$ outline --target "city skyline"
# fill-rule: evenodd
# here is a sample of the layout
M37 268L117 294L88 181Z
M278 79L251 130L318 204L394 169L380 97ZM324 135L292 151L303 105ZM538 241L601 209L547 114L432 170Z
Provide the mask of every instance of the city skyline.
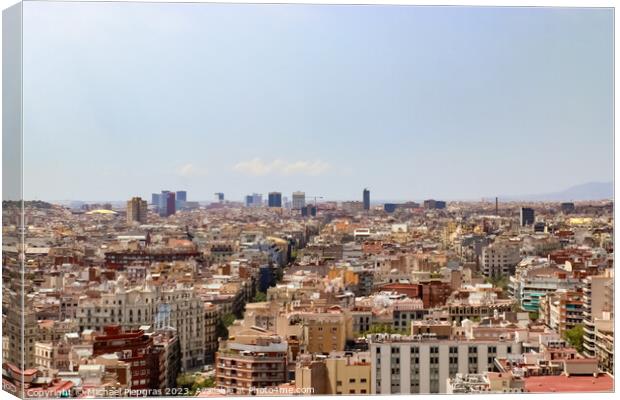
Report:
M31 200L126 199L170 187L184 187L194 199L209 200L215 191L225 192L228 199L241 199L247 193L277 190L288 194L296 190L333 199L358 199L363 188L370 187L374 199L477 199L488 196L551 192L588 182L613 180L612 55L613 14L607 9L473 8L283 5L36 3L24 4L24 197Z
M493 201L497 198L501 202L519 203L538 202L590 201L607 200L613 199L613 182L589 182L584 184L572 186L561 191L542 193L533 193L517 195L495 195L481 196L474 198L448 198L436 196L397 198L386 196L375 197L372 191L370 191L370 204L380 204L394 202L405 202L410 201L419 202L430 199L460 202L484 202ZM269 190L249 192L238 198L231 198L224 192L213 192L211 198L199 198L193 197L191 192L189 201L202 203L221 202L214 197L221 194L225 196L224 202L244 203L247 196L258 195L262 196L262 202L267 203L267 195L272 192L281 194L283 200L292 201L292 196L296 191L305 192L299 189L289 193L277 190ZM38 200L61 204L69 202L99 203L104 202L125 203L127 199L101 198L103 199L25 199L25 201ZM326 202L358 201L363 202L363 191L357 197L345 198L331 198L306 194L306 201L314 202L316 197L317 203ZM127 198L138 196L148 200L153 196L166 189L144 194L138 193ZM188 191L179 189L181 191Z

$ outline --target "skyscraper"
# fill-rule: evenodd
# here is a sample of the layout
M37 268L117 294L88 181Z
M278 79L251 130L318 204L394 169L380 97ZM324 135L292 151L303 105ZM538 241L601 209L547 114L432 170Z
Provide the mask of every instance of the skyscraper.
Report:
M176 210L176 197L174 192L170 192L167 196L167 209L166 211L168 216L175 214Z
M251 195L246 195L245 198L245 203L246 207L251 207L253 203L253 196Z
M271 207L278 207L278 208L282 206L282 196L280 192L270 192L268 195L268 206Z
M253 207L260 207L263 205L263 201L262 194L254 193L253 192L252 199L252 203Z
M215 198L218 203L223 203L224 201L224 193L218 192L219 193L215 193Z
M534 224L535 220L535 216L534 211L532 208L525 207L521 207L520 212L520 222L521 226L528 226Z
M151 204L156 206L159 207L160 201L160 194L156 193L153 193L152 196Z
M176 196L174 192L166 191L162 191L160 197L159 216L166 217L170 215L175 214L176 210Z
M369 210L370 208L370 192L369 190L365 188L363 191L363 204L364 210Z
M185 191L177 191L176 194L176 200L186 202L187 200L187 192Z
M148 208L147 201L142 199L139 197L134 197L127 202L127 223L131 224L135 222L138 222L142 224L146 224L147 220L147 210Z
M176 209L180 209L184 208L187 201L187 192L185 191L177 191L176 194L176 198L175 207Z
M162 190L161 194L159 196L158 210L160 216L167 216L166 212L167 208L167 199L168 193L171 193L167 190Z
M295 210L301 210L305 205L305 193L300 191L296 191L298 192L293 192L292 197L292 209Z

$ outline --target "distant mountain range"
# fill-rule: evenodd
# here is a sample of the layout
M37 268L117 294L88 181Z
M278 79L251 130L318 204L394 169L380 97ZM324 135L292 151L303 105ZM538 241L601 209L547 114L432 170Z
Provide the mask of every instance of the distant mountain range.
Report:
M584 201L614 199L613 182L590 182L570 187L562 191L538 194L511 196L500 196L500 200L507 201Z

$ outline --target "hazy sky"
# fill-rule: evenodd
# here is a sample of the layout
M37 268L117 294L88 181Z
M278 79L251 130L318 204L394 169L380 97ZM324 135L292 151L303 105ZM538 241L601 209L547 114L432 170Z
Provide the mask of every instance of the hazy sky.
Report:
M188 200L209 200L220 190L230 199L240 199L247 193L278 190L289 196L294 189L331 199L361 198L362 189L369 186L373 199L477 198L499 194L524 194L554 191L585 182L613 179L613 15L610 9L455 8L441 7L84 3L25 2L24 9L24 70L25 197L43 199L120 200L163 190L188 190Z

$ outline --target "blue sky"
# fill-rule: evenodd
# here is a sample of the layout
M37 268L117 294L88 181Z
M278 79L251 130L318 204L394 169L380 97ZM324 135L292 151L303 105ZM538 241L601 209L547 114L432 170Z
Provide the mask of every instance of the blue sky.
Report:
M613 11L604 9L489 8L442 7L92 3L26 2L24 8L24 93L25 197L43 199L120 200L163 190L187 190L189 200L209 200L220 190L230 199L241 199L246 193L301 190L330 199L360 198L363 187L369 187L374 199L478 199L484 196L549 192L586 182L613 179Z

